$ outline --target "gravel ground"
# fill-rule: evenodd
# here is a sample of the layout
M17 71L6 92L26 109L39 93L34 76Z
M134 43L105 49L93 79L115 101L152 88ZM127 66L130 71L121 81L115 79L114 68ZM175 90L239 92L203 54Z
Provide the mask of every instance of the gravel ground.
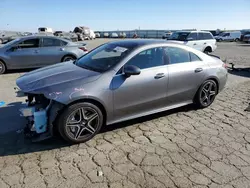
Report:
M250 184L250 112L245 111L250 101L250 73L244 70L229 72L229 80L225 89L218 95L216 100L211 107L201 110L196 110L189 106L106 127L95 137L87 143L70 146L55 138L42 143L32 144L29 140L25 140L21 131L17 131L23 126L24 122L17 114L22 101L15 97L14 90L15 80L22 72L13 72L1 76L0 83L0 100L5 101L8 105L0 108L0 144L0 188L11 187L20 188L33 187L58 187L62 188L67 187L98 187L103 188L108 187L112 188L127 187L149 187L196 187L202 188L208 187L247 188ZM239 66L250 67L250 46L238 46L234 43L220 43L218 49L215 54L229 59ZM106 41L102 39L88 42L88 47L92 48Z

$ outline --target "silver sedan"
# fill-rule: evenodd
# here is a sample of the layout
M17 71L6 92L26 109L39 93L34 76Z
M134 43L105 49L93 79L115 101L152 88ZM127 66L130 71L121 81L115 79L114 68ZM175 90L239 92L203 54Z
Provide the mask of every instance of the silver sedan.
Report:
M35 135L53 135L53 130L57 130L65 140L75 143L84 142L92 138L100 130L103 125L108 125L135 118L187 105L194 102L198 107L203 108L210 106L215 99L217 94L224 88L227 80L227 70L225 64L218 58L204 53L189 47L171 42L160 41L156 40L130 40L118 41L105 44L95 49L74 62L67 62L60 64L39 69L26 74L17 79L17 84L20 89L17 96L28 96L28 106L23 116L28 116L32 123L28 123L29 127L36 126L32 130ZM39 111L35 112L31 109L36 106L40 106ZM42 125L36 119L44 122Z
M15 69L34 68L41 67L57 63L76 59L84 55L87 51L85 44L79 44L71 42L72 41L62 39L58 37L50 36L29 36L25 37L18 38L0 47L0 74L6 73L6 70Z

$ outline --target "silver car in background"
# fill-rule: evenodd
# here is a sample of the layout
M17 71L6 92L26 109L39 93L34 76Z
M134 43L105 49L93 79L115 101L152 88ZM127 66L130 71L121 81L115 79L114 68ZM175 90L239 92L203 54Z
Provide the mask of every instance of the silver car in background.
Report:
M16 69L35 68L42 67L54 64L59 62L63 62L76 59L87 53L86 44L74 43L68 40L57 37L52 36L40 35L32 35L34 36L29 36L18 38L1 46L0 49L0 74L6 73L6 70Z
M225 86L227 79L227 70L224 63L217 57L211 56L187 46L161 40L135 40L125 40L108 43L100 46L73 62L67 62L39 69L26 74L18 78L16 82L19 89L18 96L28 96L28 108L23 110L23 115L28 118L27 130L31 130L39 138L42 134L53 135L53 131L57 130L65 140L75 143L84 142L92 138L100 130L103 125L107 125L187 105L194 102L198 107L203 108L210 106L213 102L216 96Z

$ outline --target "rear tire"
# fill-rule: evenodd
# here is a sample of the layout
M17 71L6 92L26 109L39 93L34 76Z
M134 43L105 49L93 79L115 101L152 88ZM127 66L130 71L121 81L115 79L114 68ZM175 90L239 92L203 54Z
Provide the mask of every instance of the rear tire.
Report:
M73 61L77 58L73 56L68 55L62 58L62 62L66 62L72 60Z
M239 38L237 38L236 37L235 42L238 42L239 40Z
M217 83L213 80L209 79L210 80L206 80L200 87L196 94L194 102L197 106L199 108L205 108L211 105L216 97L218 93L218 87Z
M57 128L58 126L58 131L63 139L70 143L76 144L77 143L82 143L87 141L94 137L100 130L103 124L103 116L102 112L100 108L93 104L88 102L79 102L81 103L76 103L67 107L59 117Z
M4 62L2 61L0 61L0 74L4 74L6 71L6 66Z
M212 51L211 47L206 47L204 51L204 53L208 54L209 53L213 52Z

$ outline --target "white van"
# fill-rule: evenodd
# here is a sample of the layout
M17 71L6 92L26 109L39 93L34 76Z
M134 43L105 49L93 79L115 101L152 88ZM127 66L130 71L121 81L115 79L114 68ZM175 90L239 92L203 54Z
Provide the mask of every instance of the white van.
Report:
M38 29L38 33L53 33L53 32L52 28L45 27L41 27L39 28Z
M219 34L220 35L213 37L218 41L236 41L236 42L240 40L241 34L240 30L239 32L223 32Z

